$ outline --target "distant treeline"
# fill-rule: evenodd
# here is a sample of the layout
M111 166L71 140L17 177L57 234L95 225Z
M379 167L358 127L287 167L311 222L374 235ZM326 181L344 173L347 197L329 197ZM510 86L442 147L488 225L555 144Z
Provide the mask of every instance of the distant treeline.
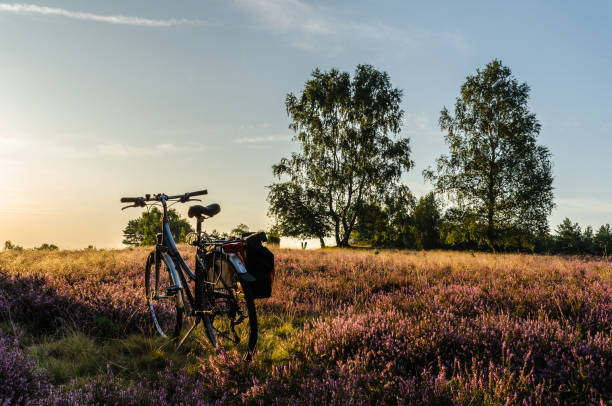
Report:
M452 208L444 212L440 203L432 192L416 201L409 198L402 203L389 204L383 207L378 205L370 205L352 235L352 244L357 245L367 245L380 248L427 249L490 250L486 235L485 225L480 225L473 219ZM602 225L596 230L589 226L582 229L578 223L574 223L567 217L552 233L548 232L537 235L528 233L523 230L511 227L501 228L497 236L497 250L562 254L585 254L606 256L612 252L612 229L609 224Z
M4 244L4 250L11 250L22 251L25 249L21 246L13 243L9 240L7 240ZM52 251L60 249L54 244L47 243L43 243L42 245L38 247L34 247L33 250L47 250Z
M156 234L161 231L161 225L162 213L156 206L150 210L142 213L140 217L129 221L123 232L124 237L123 244L130 246L150 246L155 244L157 240ZM188 220L184 218L174 209L169 209L167 213L169 226L176 243L183 243L188 242L188 237L190 234L195 236L194 230ZM235 237L240 237L251 232L250 228L241 222L228 233L214 230L206 232L207 238L218 239L227 239ZM267 233L269 244L280 244L280 238L273 230Z

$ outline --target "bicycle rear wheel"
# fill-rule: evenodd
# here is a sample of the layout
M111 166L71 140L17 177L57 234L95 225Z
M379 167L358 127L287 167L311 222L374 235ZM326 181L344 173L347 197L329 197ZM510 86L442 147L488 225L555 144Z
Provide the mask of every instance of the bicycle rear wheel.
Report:
M217 255L213 262L213 266L209 268L207 278L211 288L210 296L212 300L211 306L212 314L210 318L214 334L220 338L219 345L222 349L229 349L234 348L245 355L245 359L250 360L256 348L258 328L254 298L251 287L247 284L242 284L232 263L225 256Z
M160 255L156 255L152 252L147 261L145 272L145 289L147 304L153 320L155 328L160 335L165 338L177 337L182 329L184 310L184 303L183 290L178 288L177 281L174 281L167 265Z

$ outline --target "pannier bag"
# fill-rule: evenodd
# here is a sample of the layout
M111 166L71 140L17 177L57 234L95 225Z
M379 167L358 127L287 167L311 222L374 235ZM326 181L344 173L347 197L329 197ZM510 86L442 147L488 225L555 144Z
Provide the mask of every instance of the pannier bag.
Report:
M251 282L254 298L268 298L271 296L272 284L274 276L274 254L261 244L268 239L263 231L246 237L246 243L245 247L246 257L246 267L248 272L255 277L255 281Z

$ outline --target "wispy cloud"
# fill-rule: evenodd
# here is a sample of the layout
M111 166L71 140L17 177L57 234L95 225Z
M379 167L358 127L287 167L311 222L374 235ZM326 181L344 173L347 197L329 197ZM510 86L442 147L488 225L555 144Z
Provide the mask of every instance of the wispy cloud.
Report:
M248 131L257 130L267 130L271 128L271 124L266 122L262 123L241 124L239 127L240 130L250 130Z
M253 144L266 143L282 141L290 141L291 137L286 135L272 135L270 136L265 136L247 137L237 138L233 140L233 143L238 144Z
M178 146L174 144L160 144L149 146L137 146L119 143L109 143L107 144L100 144L96 145L96 150L99 154L109 156L129 157L140 156L150 156L190 152L198 152L204 150L206 147L199 145L194 145Z
M600 214L605 213L612 214L612 203L609 201L604 201L596 199L582 198L560 198L556 200L559 212L560 211L571 213L596 213Z
M428 129L432 129L429 117L426 113L422 112L416 113L408 112L405 117L404 120L405 125L411 129L424 130Z
M201 20L183 19L152 19L140 17L120 15L104 15L86 12L68 10L60 8L41 6L31 4L17 3L10 4L6 3L0 3L0 12L6 12L18 14L32 14L58 16L81 20L107 23L148 27L166 27L180 25L187 25L204 24L205 22Z
M414 48L433 38L437 41L445 43L458 50L464 52L467 46L463 36L457 33L434 33L414 27L404 28L399 28L382 23L367 23L352 21L341 15L330 7L311 4L298 0L234 0L238 7L254 16L261 24L264 29L283 36L293 46L308 50L324 47L340 47L349 43L364 46L376 44L382 41L393 42L404 48Z

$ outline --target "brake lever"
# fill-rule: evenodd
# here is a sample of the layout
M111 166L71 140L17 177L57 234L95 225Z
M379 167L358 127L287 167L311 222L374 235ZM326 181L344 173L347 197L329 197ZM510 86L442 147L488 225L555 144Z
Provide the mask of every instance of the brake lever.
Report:
M124 210L131 207L139 207L135 204L131 205L129 205L124 207L123 206L121 210Z

